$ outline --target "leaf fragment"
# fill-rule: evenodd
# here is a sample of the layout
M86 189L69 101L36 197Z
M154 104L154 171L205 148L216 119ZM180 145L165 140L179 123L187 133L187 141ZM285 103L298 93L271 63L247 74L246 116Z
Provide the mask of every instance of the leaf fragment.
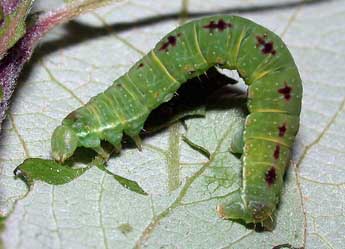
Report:
M30 188L36 179L37 180L42 181L48 183L48 184L59 185L67 183L77 178L87 171L91 167L79 168L73 168L69 166L60 164L52 160L49 160L37 158L28 158L14 170L14 174L18 177L25 181Z
M190 139L185 136L182 136L183 141L188 144L191 148L199 152L207 158L210 159L211 155L211 153L205 148L199 145L198 145L190 140Z
M123 177L115 174L110 171L103 165L97 165L98 168L107 173L110 175L112 175L116 181L124 187L131 191L135 192L142 195L148 195L137 182Z

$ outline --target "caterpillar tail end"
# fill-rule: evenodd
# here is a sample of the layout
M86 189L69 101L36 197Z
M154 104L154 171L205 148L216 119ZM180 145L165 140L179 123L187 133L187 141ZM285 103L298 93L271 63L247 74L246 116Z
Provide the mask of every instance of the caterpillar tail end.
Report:
M255 202L249 202L248 206L241 197L240 192L232 197L232 199L225 204L219 204L216 209L219 217L223 219L228 219L236 221L244 222L246 224L254 224L254 227L256 227L256 224L260 224L262 228L268 231L272 231L275 225L272 215L272 207L259 203Z
M246 223L252 223L253 221L252 215L249 211L245 206L240 194L237 194L233 196L233 198L226 204L219 204L216 209L217 212L220 218L225 219L238 220L242 220Z
M54 160L58 161L58 162L62 163L67 159L72 156L78 146L78 139L77 135L74 130L70 127L66 125L60 125L54 130L51 141L52 157L53 155Z

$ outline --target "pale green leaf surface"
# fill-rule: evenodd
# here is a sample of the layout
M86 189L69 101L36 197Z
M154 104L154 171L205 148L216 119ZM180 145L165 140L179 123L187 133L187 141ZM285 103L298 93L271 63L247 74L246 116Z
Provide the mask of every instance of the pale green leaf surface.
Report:
M344 205L345 201L345 170L343 164L345 157L345 122L344 41L345 3L341 1L330 1L300 6L254 11L253 6L277 5L297 2L288 0L218 1L203 1L191 0L187 5L187 13L230 10L237 9L245 16L275 31L283 37L291 51L300 70L304 86L304 94L301 127L296 143L293 164L289 169L277 219L278 223L274 232L256 233L239 224L221 220L215 214L215 204L226 200L227 194L238 188L240 165L239 160L227 152L232 133L244 117L239 107L220 110L209 108L205 119L187 120L187 131L179 123L144 140L143 152L139 152L135 149L125 149L120 156L109 160L108 169L113 173L136 181L148 195L144 196L128 190L114 180L113 176L94 167L75 180L65 185L53 186L37 181L29 194L23 181L13 179L13 170L27 157L50 158L50 135L65 115L87 101L90 97L103 90L117 77L128 70L133 63L153 47L160 38L179 24L182 3L178 1L128 1L115 4L79 19L81 26L68 25L54 30L41 45L22 78L0 140L0 213L8 216L2 236L5 248L132 248L136 245L142 248L271 248L275 245L289 243L296 247L304 246L309 249L343 248L345 233ZM181 140L183 133L194 143L207 149L212 155L210 161ZM141 26L136 24L160 15L162 20L153 20ZM51 1L40 1L43 9ZM178 18L163 18L173 13ZM99 30L104 24L109 26L105 29Z

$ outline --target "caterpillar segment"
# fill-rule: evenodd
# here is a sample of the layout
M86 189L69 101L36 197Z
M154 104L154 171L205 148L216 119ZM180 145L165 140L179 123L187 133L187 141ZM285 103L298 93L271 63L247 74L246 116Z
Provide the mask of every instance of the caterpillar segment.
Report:
M248 98L247 105L249 113L241 130L236 133L231 147L232 153L240 153L243 167L242 174L242 186L227 203L218 205L217 212L223 218L243 221L247 223L263 223L268 229L272 224L272 218L278 204L283 183L283 177L291 156L291 150L299 125L299 116L301 108L302 86L298 70L290 53L281 39L271 31L249 20L236 16L224 16L218 15L195 20L179 27L169 33L146 55L130 68L128 72L115 81L106 91L94 97L84 106L74 111L64 119L61 126L57 127L52 136L52 156L59 161L63 161L72 156L77 147L88 147L102 154L100 142L104 139L119 149L123 133L131 137L139 144L139 134L150 112L164 102L169 101L180 86L189 79L199 76L215 65L238 72L248 86Z

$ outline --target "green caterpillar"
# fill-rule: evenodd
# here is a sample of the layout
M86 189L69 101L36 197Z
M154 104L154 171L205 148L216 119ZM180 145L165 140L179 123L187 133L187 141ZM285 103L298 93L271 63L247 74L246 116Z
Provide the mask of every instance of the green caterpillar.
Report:
M57 127L52 136L52 152L54 159L62 162L72 156L78 146L91 148L102 155L101 140L106 140L119 150L123 132L139 144L140 139L138 135L151 111L162 103L170 100L182 83L205 72L209 68L216 65L225 68L238 71L248 86L248 98L247 105L249 112L242 130L237 133L231 147L232 153L242 153L243 173L242 187L227 204L219 205L216 210L222 218L242 220L246 223L262 223L269 224L278 203L286 167L289 163L293 142L299 127L299 116L301 108L302 86L298 70L291 55L283 42L277 35L265 28L249 20L235 16L213 16L190 22L177 28L168 34L147 54L118 79L105 91L92 98L86 105L70 113L63 121L61 126Z

